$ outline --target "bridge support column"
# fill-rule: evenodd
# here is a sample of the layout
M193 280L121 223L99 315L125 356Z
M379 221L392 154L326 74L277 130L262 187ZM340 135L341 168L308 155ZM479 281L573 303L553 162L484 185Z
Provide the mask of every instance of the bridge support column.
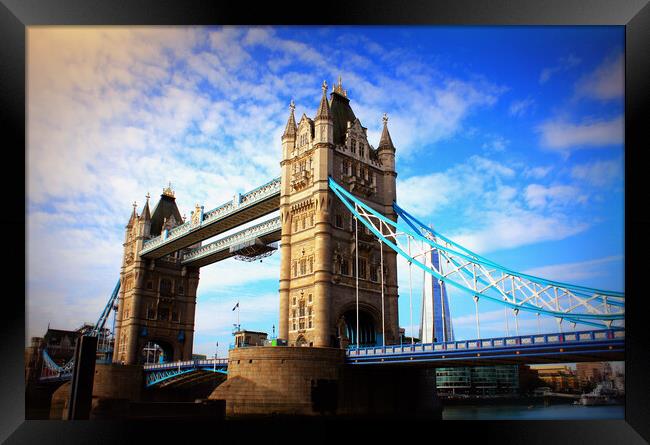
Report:
M291 261L291 250L290 235L287 234L288 229L284 229L284 225L291 226L287 218L283 216L283 233L280 246L280 255L281 259L279 288L280 300L279 317L278 338L288 340L289 337L288 324L290 289L290 283L291 277L290 273Z
M331 313L331 260L332 254L330 228L329 225L329 213L326 208L327 204L327 197L319 201L325 203L321 211L317 213L315 244L315 260L314 293L315 322L316 330L314 337L314 346L319 347L334 347L330 338L332 334Z

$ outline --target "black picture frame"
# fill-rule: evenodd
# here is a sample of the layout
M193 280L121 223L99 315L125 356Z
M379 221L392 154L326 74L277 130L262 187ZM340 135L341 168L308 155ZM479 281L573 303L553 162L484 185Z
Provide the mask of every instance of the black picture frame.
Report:
M521 0L465 0L422 3L361 1L293 3L281 2L223 4L201 0L112 2L95 0L2 0L0 7L0 119L4 125L4 159L9 171L26 172L25 149L25 70L26 27L36 25L141 25L280 24L517 25L624 25L626 38L625 143L625 235L627 313L626 322L626 401L624 421L509 421L472 423L452 422L399 424L363 422L346 422L348 437L327 422L290 425L267 420L249 429L245 421L219 425L61 421L25 421L24 390L25 306L20 294L26 295L25 281L15 278L27 273L22 252L25 246L26 203L25 182L5 175L4 199L5 215L0 221L5 249L5 284L14 284L6 289L0 327L0 381L1 391L0 439L12 443L130 443L137 432L143 432L149 441L182 440L189 443L196 433L218 441L226 435L245 440L262 431L265 441L311 440L328 436L352 439L352 435L386 438L393 431L404 440L414 440L423 432L429 440L443 440L440 436L446 432L464 440L506 443L619 443L632 444L650 441L649 331L643 321L644 253L650 251L650 218L644 214L643 204L648 202L642 177L648 138L648 79L650 75L650 9L647 0L555 0L549 1ZM302 430L312 435L298 437ZM275 435L282 427L284 435Z

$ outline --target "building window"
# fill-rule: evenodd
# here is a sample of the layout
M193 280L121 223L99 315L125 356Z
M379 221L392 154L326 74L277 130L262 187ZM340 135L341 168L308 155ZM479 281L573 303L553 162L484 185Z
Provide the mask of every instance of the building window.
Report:
M153 283L150 279L148 282L147 280L147 289L151 289L149 290L153 289Z
M180 295L184 295L184 288L181 284L178 289L178 294Z
M309 273L312 273L313 271L313 257L309 257Z
M170 280L166 279L162 279L160 283L160 294L163 295L167 295L171 294L172 285Z
M336 214L335 219L335 226L338 228L343 228L342 214Z
M364 145L360 143L359 148L361 158L365 156L365 152Z
M308 297L308 302L311 303L312 301L312 294L309 294Z
M292 318L296 318L296 311L295 308L292 312Z
M292 305L296 305L296 297L294 296L292 301Z
M297 263L295 260L293 263L293 275L294 277L297 276ZM295 303L295 298L294 300L294 305Z
M370 277L371 281L377 282L378 274L378 267L373 266L373 267L370 268Z
M349 275L349 264L348 260L344 258L344 259L341 260L341 274L344 275Z
M179 322L179 316L178 312L174 311L172 313L172 321L177 322Z
M310 226L314 226L314 214L311 214L310 217Z
M153 308L149 307L147 310L147 319L151 319L151 320L155 319L155 311Z
M304 318L301 318L299 321L299 329L305 329L305 322Z
M302 275L306 274L306 261L307 260L303 259L301 260L300 261L300 275Z
M158 311L158 319L160 320L167 321L169 317L169 309L167 308L159 308Z
M306 227L306 218L302 218L302 229L305 229Z
M351 151L352 153L356 153L356 140L352 139L351 142Z
M295 320L292 324L292 330L296 331L294 330L296 330L296 325Z
M299 315L300 317L304 317L305 315L305 305L304 300L302 300L300 301L299 310Z
M359 278L364 279L366 278L366 263L365 259L363 259L359 258Z
M308 327L311 328L313 327L312 320L310 316L308 323ZM311 344L310 345L311 347Z

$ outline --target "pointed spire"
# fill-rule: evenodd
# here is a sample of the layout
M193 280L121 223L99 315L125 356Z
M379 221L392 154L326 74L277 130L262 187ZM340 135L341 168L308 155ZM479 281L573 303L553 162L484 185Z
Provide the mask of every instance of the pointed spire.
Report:
M387 127L388 118L386 113L384 113L382 118L383 122L383 129L378 147L379 150L384 149L389 149L395 152L395 148L394 146Z
M329 104L327 98L327 84L324 79L322 86L322 91L323 91L321 100L315 119L330 119L331 117L330 109Z
M151 221L151 216L149 208L149 201L150 197L149 193L147 193L146 198L146 202L139 220L147 221Z
M290 110L290 115L284 132L282 136L283 138L291 136L295 137L297 132L297 126L295 120L294 114L295 106L293 99L292 99L289 106Z
M342 79L340 75L338 77L338 84L334 86L333 91L334 92L339 94L345 97L347 97L347 91L342 88Z
M164 188L163 189L163 194L164 196L168 196L174 198L175 196L175 194L173 190L172 191L172 186L171 181L168 183L168 187Z
M138 216L136 211L137 203L134 201L132 205L133 206L133 210L131 215L127 224L127 227L131 227L132 226L134 221L137 220Z

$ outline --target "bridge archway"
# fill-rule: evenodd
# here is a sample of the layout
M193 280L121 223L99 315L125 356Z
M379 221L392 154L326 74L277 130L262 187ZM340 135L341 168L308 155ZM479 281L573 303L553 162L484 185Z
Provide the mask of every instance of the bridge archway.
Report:
M140 359L142 363L165 363L174 361L174 348L171 343L160 339L151 339L153 340L145 341L141 350Z
M372 346L378 344L380 335L377 332L377 327L381 325L378 324L376 315L372 308L360 305L359 310L359 346ZM356 307L351 308L347 306L339 317L337 324L338 328L339 346L344 347L348 345L357 345L357 328Z

